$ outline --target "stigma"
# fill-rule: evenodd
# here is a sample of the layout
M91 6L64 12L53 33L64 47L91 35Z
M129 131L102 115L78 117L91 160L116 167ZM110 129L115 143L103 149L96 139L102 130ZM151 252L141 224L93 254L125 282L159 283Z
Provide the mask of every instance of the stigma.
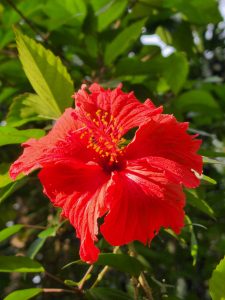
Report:
M80 136L81 139L85 139L87 142L87 148L94 150L95 155L99 158L105 161L110 165L114 165L119 162L121 156L123 156L125 147L122 146L125 140L122 137L123 129L120 125L119 127L117 121L112 115L105 111L99 109L93 114L88 113L84 113L82 120L84 126L82 132Z

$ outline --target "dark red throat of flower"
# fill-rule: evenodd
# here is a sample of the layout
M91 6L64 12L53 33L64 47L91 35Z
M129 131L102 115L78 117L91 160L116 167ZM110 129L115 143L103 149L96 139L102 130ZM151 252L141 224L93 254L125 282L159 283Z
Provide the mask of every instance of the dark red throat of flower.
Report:
M124 154L125 148L123 145L126 140L122 138L123 128L118 124L116 119L106 111L98 110L94 113L96 114L84 113L82 120L84 127L80 136L81 139L85 139L87 142L87 148L93 150L93 159L98 161L103 167L107 171L111 171L123 168L124 163L122 158Z

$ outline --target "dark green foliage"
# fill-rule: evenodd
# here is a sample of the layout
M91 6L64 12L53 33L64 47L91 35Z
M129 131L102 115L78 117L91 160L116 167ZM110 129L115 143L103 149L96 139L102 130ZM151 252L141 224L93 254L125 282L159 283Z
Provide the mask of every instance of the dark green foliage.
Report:
M225 124L224 120L225 110L225 23L220 14L217 1L212 0L26 0L2 0L0 4L0 120L0 222L0 298L5 300L46 299L130 300L148 299L148 294L139 276L144 274L146 280L151 287L154 299L187 300L209 300L209 293L213 300L225 300L224 287L225 277L224 264L225 242L225 160ZM60 218L60 211L52 207L44 196L35 172L27 178L19 177L14 183L8 176L9 165L22 153L19 144L31 137L38 138L44 135L67 106L73 106L71 95L84 83L98 82L104 86L112 88L123 82L124 91L134 91L141 102L150 97L156 105L163 105L165 113L172 113L181 121L190 121L190 133L199 134L203 142L201 152L204 156L205 168L201 186L196 190L187 190L186 223L181 235L177 236L170 230L162 230L149 247L134 242L135 254L125 246L115 250L100 237L99 246L102 252L98 261L85 276L89 266L79 261L79 243L71 226ZM173 47L173 53L166 57L162 54L159 46L146 44L146 36L157 34L165 44Z

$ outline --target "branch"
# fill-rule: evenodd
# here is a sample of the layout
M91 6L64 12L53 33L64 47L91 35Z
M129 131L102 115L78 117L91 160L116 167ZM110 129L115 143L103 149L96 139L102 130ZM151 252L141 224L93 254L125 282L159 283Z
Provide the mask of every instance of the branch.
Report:
M46 41L46 37L35 28L35 25L34 27L31 21L30 23L30 21L17 7L13 2L12 0L5 0L13 9L27 24L35 34L39 35L44 41Z
M95 287L103 278L110 268L109 266L105 266L100 273L99 273L97 278L93 285L92 284L91 289ZM114 248L113 252L114 254L118 252L119 248L119 246L118 246Z
M138 280L145 293L147 297L147 299L151 300L155 300L154 299L152 295L152 291L150 286L149 285L143 272L141 272L138 278ZM137 256L137 253L133 244L134 243L131 243L128 245L130 256L135 257Z
M47 293L73 293L73 294L77 292L72 290L66 289L50 288L44 288L43 287L42 292Z
M78 289L81 290L82 290L83 287L85 283L88 278L89 275L92 271L94 267L94 265L91 265L88 269L87 271L81 280L78 286Z

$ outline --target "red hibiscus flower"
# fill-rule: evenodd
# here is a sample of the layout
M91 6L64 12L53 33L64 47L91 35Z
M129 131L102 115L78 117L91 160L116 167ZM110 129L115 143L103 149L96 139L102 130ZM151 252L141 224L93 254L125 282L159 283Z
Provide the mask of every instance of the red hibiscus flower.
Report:
M202 173L202 157L196 153L200 147L201 141L186 133L188 123L180 123L171 115L162 114L162 108L156 108L149 99L142 104L135 97L133 93L125 94L120 87L113 90L105 90L97 84L92 84L88 94L85 84L75 95L76 109L68 108L47 135L39 140L31 139L23 144L24 152L10 168L10 176L15 179L20 172L27 174L38 168L42 168L38 176L44 187L44 192L57 207L61 207L63 216L69 220L76 230L77 236L81 239L80 255L83 260L92 263L97 260L99 250L95 244L99 230L109 243L115 246L122 245L137 240L145 244L150 242L162 227L171 228L178 234L184 224L184 213L183 209L185 201L182 185L191 188L199 186L199 181L194 172ZM138 128L132 141L128 144L124 137L127 132L136 127ZM102 218L102 224L99 229L98 218Z

